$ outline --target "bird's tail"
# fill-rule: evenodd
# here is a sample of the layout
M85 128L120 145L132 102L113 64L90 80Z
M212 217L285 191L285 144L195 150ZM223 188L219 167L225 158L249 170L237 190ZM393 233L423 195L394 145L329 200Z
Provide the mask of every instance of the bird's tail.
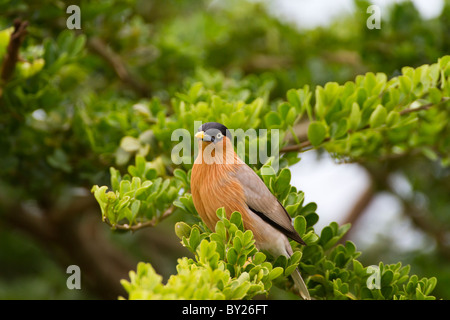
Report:
M309 292L305 283L302 277L298 268L297 267L291 275L297 288L298 289L301 296L304 300L311 300L311 298Z

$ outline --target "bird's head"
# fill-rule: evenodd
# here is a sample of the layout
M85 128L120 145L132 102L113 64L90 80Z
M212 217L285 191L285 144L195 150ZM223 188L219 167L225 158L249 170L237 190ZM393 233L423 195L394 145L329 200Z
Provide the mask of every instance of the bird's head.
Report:
M203 143L208 144L212 143L216 144L221 143L227 139L231 139L232 137L230 132L227 127L222 124L215 122L210 122L202 124L199 128L198 131L194 136L199 139Z
M232 144L232 136L230 132L227 127L222 124L215 122L209 122L203 124L199 127L198 131L195 135L199 142L199 147L204 151L205 151L212 156L216 155L218 151L220 155L229 152L234 152Z

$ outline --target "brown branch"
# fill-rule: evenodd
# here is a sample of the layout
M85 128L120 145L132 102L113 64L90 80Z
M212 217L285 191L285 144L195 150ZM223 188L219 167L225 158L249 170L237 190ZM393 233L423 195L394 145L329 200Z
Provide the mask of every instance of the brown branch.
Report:
M156 217L151 220L142 223L140 222L134 225L122 224L111 224L109 220L105 218L104 222L110 226L111 228L121 230L131 231L133 232L138 230L141 229L149 227L154 227L160 222L172 214L175 209L176 208L172 205L160 216L162 217L156 218Z
M0 75L2 81L5 82L9 80L13 73L19 56L19 50L22 43L26 34L26 29L28 25L28 21L20 21L20 19L16 19L14 22L14 30L11 35L7 50L2 66L1 77Z
M19 19L14 20L14 30L11 35L6 54L3 61L1 68L0 79L0 97L2 96L4 84L9 80L14 72L16 64L19 59L19 50L24 39L27 31L28 21L22 21Z
M132 76L128 70L127 66L120 56L113 51L108 46L103 40L97 37L88 39L87 45L90 50L95 53L101 57L111 66L118 77L122 82L129 86L140 95L144 97L148 97L151 95L151 91L148 86L149 85L137 81L136 77Z
M431 103L429 103L416 108L410 108L400 111L399 114L402 115L408 114L414 112L422 111L423 110L427 110L431 108L431 107L435 105L439 105L446 102L450 100L450 98L448 97L443 97L440 102L436 103L437 104Z
M298 152L303 152L308 150L312 148L312 143L308 140L306 140L299 144L293 145L289 145L284 147L279 151L282 153L293 152L297 151ZM327 138L323 141L326 142L330 140L330 138Z
M359 218L371 202L375 194L374 189L372 184L371 182L360 196L349 213L347 215L345 218L345 222L343 223L351 223L353 226Z

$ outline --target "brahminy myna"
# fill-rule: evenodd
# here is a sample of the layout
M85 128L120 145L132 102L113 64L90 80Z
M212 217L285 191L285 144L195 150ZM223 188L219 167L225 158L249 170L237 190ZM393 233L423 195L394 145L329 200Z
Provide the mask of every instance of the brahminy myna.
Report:
M216 214L217 209L224 207L228 219L233 211L241 212L244 228L253 232L256 247L260 250L266 250L274 256L284 255L288 257L293 254L288 238L292 239L304 245L305 243L293 227L292 220L283 206L269 190L259 176L243 161L236 154L233 147L231 133L224 125L214 122L202 124L195 135L198 140L199 152L192 169L191 180L191 190L194 205L202 220L211 230L215 229L216 223L219 219ZM303 299L310 299L310 294L297 268L291 275Z

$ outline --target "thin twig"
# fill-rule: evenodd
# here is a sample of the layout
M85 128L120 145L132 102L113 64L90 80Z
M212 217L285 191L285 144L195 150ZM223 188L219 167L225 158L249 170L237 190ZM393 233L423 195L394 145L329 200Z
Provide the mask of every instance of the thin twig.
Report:
M109 220L105 218L104 222L114 229L122 230L131 231L133 232L143 228L152 227L156 226L157 224L172 214L175 209L176 208L172 205L163 213L161 217L157 218L153 218L152 220L142 223L140 222L134 225L123 224L123 225L119 224L115 224L115 225L111 224Z
M440 102L436 103L429 103L416 108L410 108L403 110L398 113L401 115L403 115L423 110L427 110L431 108L431 107L435 105L439 105L446 102L450 100L450 98L448 97L443 97Z
M311 141L307 140L299 144L287 146L283 147L280 151L282 153L292 152L297 151L306 151L307 148L312 147ZM327 140L329 140L328 138Z

